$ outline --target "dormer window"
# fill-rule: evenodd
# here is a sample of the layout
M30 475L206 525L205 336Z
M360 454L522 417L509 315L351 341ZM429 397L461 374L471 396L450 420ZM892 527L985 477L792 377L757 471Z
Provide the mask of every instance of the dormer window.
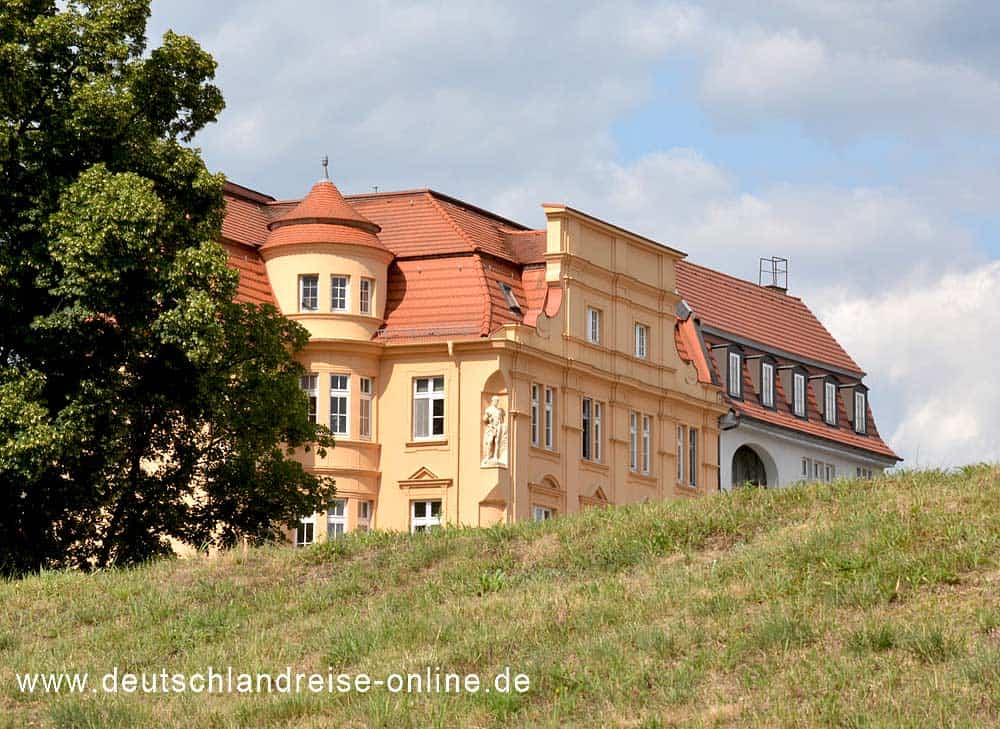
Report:
M299 310L303 312L312 312L318 310L318 275L315 274L299 275Z
M509 309L514 313L518 315L522 315L522 310L511 286L503 282L498 282L500 288L503 294Z
M764 407L771 408L775 408L775 366L773 362L766 360L762 360L761 367L761 403Z
M730 350L728 357L728 392L731 397L738 398L742 398L742 355L738 352Z
M856 389L854 393L854 429L856 433L863 435L867 433L867 399L866 392L861 389Z
M803 418L806 417L806 373L797 371L793 373L793 412L795 416Z
M824 421L830 425L837 425L837 385L835 381L827 379L824 383Z

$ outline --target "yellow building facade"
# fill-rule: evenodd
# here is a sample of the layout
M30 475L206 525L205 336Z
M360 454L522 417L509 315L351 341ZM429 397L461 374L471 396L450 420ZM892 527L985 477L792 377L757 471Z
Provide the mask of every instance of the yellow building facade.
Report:
M336 479L338 501L325 513L305 516L294 538L302 545L361 528L415 531L440 525L482 526L570 514L588 507L687 497L719 490L719 418L727 411L719 387L702 378L683 350L675 267L684 254L564 205L545 205L546 229L534 231L429 190L345 198L325 179L303 201L281 202L229 184L223 241L241 275L241 290L247 300L268 300L310 332L311 340L299 357L309 374L303 381L315 419L333 429L337 445L322 458L311 452L297 455L310 470Z

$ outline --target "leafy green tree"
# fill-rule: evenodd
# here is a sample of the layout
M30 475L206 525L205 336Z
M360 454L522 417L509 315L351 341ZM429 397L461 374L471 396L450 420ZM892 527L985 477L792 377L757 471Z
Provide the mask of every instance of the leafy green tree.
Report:
M307 332L271 307L234 303L237 277L218 242L223 211L222 176L209 174L197 150L186 144L224 108L220 91L212 84L216 62L190 38L167 32L160 46L147 53L145 32L150 0L4 0L0 5L0 572L17 573L44 567L130 564L168 551L170 538L198 547L272 538L301 515L322 508L333 495L332 482L308 474L286 449L330 447L329 433L309 422L294 354L306 344Z

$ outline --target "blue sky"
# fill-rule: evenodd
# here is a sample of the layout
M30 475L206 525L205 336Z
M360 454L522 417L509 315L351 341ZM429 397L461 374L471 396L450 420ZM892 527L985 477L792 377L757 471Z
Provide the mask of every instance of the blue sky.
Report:
M542 225L541 202L563 201L688 252L692 260L753 280L759 256L781 255L790 258L790 290L808 303L868 373L880 431L911 465L946 465L1000 457L1000 383L988 375L1000 357L1000 48L1000 5L972 0L779 0L761 5L733 0L674 1L425 3L381 0L352 4L299 0L292 14L286 5L260 0L154 0L150 34L154 42L167 27L193 36L216 57L228 109L198 140L210 166L249 186L282 198L302 195L320 173L319 158L330 155L332 176L345 192L430 186L532 225Z

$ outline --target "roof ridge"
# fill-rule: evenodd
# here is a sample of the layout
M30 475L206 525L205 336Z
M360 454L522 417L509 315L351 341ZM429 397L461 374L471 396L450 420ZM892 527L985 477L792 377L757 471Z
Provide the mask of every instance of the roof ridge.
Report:
M464 230L443 208L440 203L435 197L430 190L424 191L433 206L446 221L470 247L473 252L476 252L480 249Z
M753 288L768 296L774 297L777 301L790 299L804 304L801 297L792 294L773 291L750 280L746 279L700 264L694 262L687 258L677 261L678 265L685 265L700 269L729 279Z

